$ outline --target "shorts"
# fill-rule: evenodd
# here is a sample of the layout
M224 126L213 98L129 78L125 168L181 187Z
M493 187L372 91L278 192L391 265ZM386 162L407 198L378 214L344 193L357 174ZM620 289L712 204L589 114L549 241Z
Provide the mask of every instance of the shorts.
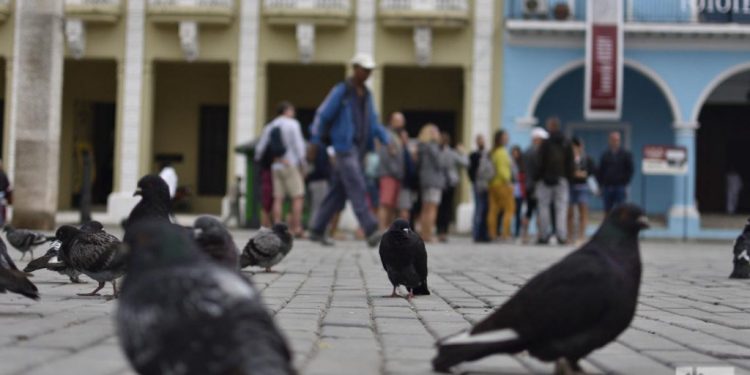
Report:
M421 197L422 203L431 203L438 204L441 202L442 194L442 190L437 188L423 188L421 193Z
M415 195L412 190L402 187L399 192L397 205L398 209L403 210L409 210L414 206Z
M400 189L400 182L396 179L390 176L382 176L379 181L379 204L391 208L397 207L398 200Z
M570 193L569 204L572 205L581 204L588 205L590 197L590 190L587 183L582 184L578 184L572 185L570 189Z
M272 174L270 169L262 169L260 172L260 185L261 207L264 212L269 212L272 210L273 200L273 189Z
M300 171L297 167L286 165L280 168L275 168L272 170L273 178L273 194L274 198L282 199L286 197L294 198L303 197L305 192L304 187L304 183L302 175Z

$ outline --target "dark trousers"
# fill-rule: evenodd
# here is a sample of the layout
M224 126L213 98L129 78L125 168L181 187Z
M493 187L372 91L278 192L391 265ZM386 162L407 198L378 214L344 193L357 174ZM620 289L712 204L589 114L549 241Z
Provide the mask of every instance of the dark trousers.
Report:
M488 198L488 190L478 191L475 187L474 192L474 203L475 201L473 224L472 232L474 241L488 241L487 224Z
M453 218L453 209L454 195L455 187L446 187L443 191L440 204L438 208L436 224L438 234L447 234L448 232L449 226Z
M516 204L515 211L514 236L515 237L519 237L521 228L522 220L522 210L523 206L524 198L520 197L516 197L515 200Z
M626 190L625 186L604 186L602 190L602 194L604 203L605 212L610 212L616 205L626 202Z

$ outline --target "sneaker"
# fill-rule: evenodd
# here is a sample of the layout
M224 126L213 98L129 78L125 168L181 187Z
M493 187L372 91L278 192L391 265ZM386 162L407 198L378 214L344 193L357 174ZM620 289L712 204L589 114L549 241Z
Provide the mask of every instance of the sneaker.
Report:
M328 239L328 237L322 234L319 234L311 231L309 234L308 239L312 242L317 242L324 246L334 246L334 243Z
M366 241L368 246L372 248L376 247L379 243L381 239L382 235L381 234L377 229L373 233L368 236L367 237Z
M547 238L539 238L536 242L537 245L548 245L549 243L549 239Z

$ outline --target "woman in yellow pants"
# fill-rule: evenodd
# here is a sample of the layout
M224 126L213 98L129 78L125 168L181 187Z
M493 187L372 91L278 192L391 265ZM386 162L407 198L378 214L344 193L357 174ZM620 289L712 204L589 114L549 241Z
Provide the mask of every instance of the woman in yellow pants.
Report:
M506 148L509 138L507 133L503 130L500 130L495 133L491 157L492 163L495 169L495 175L489 184L488 195L489 207L487 220L489 237L492 242L497 238L498 216L502 211L503 214L503 222L501 240L509 240L511 233L511 222L515 208L515 201L513 193L512 176L512 162L509 154Z

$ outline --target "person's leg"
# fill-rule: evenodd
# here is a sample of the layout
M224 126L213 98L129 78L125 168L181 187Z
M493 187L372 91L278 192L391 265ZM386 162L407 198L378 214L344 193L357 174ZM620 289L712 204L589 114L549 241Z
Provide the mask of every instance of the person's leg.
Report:
M616 203L617 205L625 203L627 199L626 190L625 186L618 186L616 189L616 199L617 199Z
M588 223L588 205L586 201L578 203L579 210L578 241L582 241L586 239L586 230Z
M479 200L479 191L474 186L472 190L473 192L474 208L474 212L472 220L472 239L477 242L479 239L480 211Z
M480 241L488 241L489 237L488 232L488 228L487 219L489 207L489 194L487 190L480 192L479 198L481 205L480 220L479 231Z
M453 199L454 191L454 187L446 187L443 191L441 202L438 208L437 219L437 232L440 240L444 241L448 232L449 226L452 219Z
M339 170L335 170L327 192L321 204L312 221L310 228L311 237L322 236L325 234L327 226L335 215L339 213L342 203L345 202L346 197Z
M420 230L419 234L425 242L432 242L432 229L430 224L431 212L430 214L431 209L434 204L430 202L423 201L421 206L421 210L419 215L420 223Z
M339 177L346 197L351 203L355 215L367 238L378 231L378 223L374 215L370 210L362 197L366 196L367 191L365 179L361 165L356 154L349 154L338 157Z
M488 209L486 221L487 221L488 240L493 241L497 238L498 216L501 209L502 191L501 193L502 186L498 185L491 185L488 190Z
M577 204L575 203L575 199L572 199L568 209L567 218L567 231L569 235L568 240L571 244L572 243L577 240L575 233L576 233L575 228L575 213Z
M537 196L538 222L539 231L538 235L540 242L546 242L550 235L549 229L551 220L550 205L552 198L552 190L540 181L537 185L536 192Z
M427 223L427 227L424 231L427 233L428 241L432 241L432 238L436 222L439 203L426 203L427 209L427 217L426 221Z
M522 223L523 199L522 197L515 197L515 209L514 226L513 237L516 238L520 237L521 223Z
M501 238L504 240L507 240L511 238L511 225L513 214L515 211L515 200L513 194L513 190L512 186L508 185L501 185L502 190L501 209L504 212L503 217L502 234Z
M559 184L555 188L554 205L555 203L555 218L557 231L556 233L559 241L563 243L567 242L567 214L569 206L569 186L567 180L561 177Z

